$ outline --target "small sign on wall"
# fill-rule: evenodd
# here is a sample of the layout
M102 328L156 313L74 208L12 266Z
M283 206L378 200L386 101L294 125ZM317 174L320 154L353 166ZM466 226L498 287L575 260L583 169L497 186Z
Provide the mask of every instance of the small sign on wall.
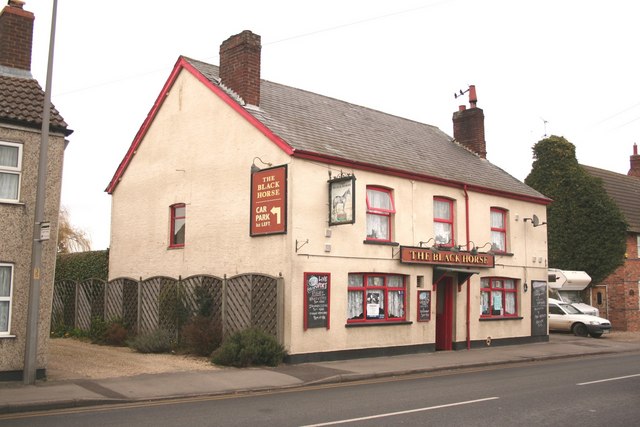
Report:
M304 273L304 330L311 328L324 328L329 329L330 321L330 273Z
M250 235L255 236L286 233L287 213L287 165L283 165L275 167L261 170L251 173L251 214Z
M355 221L354 211L355 211L355 176L347 176L333 179L329 181L329 225L353 224Z
M421 322L429 321L431 317L431 291L425 290L418 290L418 296L417 301L418 307L417 308L418 321Z

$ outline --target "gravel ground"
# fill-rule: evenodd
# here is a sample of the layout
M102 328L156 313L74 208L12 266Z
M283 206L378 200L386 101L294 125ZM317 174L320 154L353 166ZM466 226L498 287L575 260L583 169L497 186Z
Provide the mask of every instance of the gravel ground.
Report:
M49 340L49 354L47 370L48 380L80 379L96 379L168 372L211 370L221 369L210 363L209 358L170 354L146 354L138 353L127 347L102 346L71 338L58 338ZM614 331L599 339L632 342L640 342L640 332L620 332Z
M169 372L208 370L220 369L211 363L208 358L173 354L141 354L127 347L102 346L70 338L49 339L48 352L47 379L52 380L77 379L97 379Z

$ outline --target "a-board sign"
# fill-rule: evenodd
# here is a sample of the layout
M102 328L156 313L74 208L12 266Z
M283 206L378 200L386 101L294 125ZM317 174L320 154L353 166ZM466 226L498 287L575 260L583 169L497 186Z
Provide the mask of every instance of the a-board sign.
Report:
M417 300L418 308L417 315L418 313L418 321L429 321L431 318L431 291L425 290L418 290L418 296Z
M275 167L261 170L251 173L251 212L250 235L255 236L286 233L287 211L287 165L283 165Z
M547 313L547 283L543 281L533 281L531 288L531 336L542 336L547 335L547 320L548 322Z
M305 273L304 278L304 329L313 328L324 328L329 329L330 321L329 311L330 305L330 273Z

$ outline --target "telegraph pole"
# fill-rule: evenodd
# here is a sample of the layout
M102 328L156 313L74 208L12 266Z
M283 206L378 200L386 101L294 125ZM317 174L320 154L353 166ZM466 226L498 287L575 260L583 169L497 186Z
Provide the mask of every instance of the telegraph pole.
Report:
M40 146L35 209L35 220L33 234L31 265L31 278L28 305L28 310L23 378L23 384L34 385L36 380L37 364L38 325L40 306L40 293L42 270L42 249L43 241L49 240L49 223L44 221L45 196L50 119L51 101L51 88L57 5L57 0L53 0L51 28L48 60L44 103L43 108Z

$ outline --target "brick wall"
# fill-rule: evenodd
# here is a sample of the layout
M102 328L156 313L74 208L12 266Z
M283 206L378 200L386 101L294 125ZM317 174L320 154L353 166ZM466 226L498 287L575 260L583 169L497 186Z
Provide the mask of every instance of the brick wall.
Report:
M17 1L10 1L8 5L0 13L0 66L4 66L14 68L30 71L32 46L34 17L33 13L26 11L22 9L22 3Z
M640 260L637 248L637 239L636 234L629 234L627 237L627 258L623 266L619 267L616 271L599 284L607 287L607 298L604 302L607 306L610 320L614 330L629 331L640 332ZM594 288L592 296L593 301L597 301L597 291L602 288Z

